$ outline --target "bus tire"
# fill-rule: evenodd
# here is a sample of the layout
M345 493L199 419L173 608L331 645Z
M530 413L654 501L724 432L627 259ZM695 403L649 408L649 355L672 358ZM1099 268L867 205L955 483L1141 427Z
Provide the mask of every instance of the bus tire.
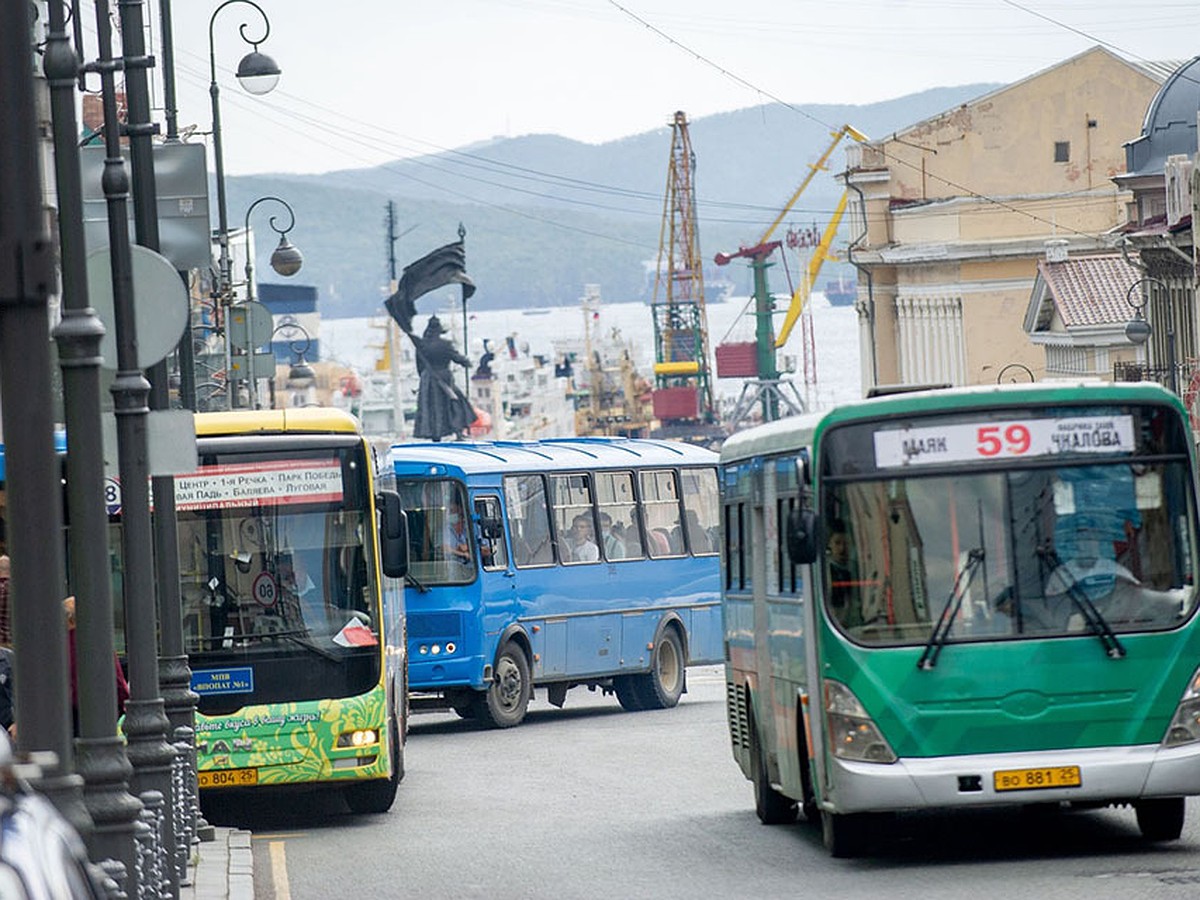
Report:
M637 680L638 676L623 675L614 677L612 682L615 694L622 708L629 712L643 711L645 707L642 702Z
M653 652L650 671L635 677L635 689L639 695L643 710L675 708L683 692L685 672L685 661L681 641L677 631L669 626L663 630Z
M403 760L397 726L393 717L389 730L389 751L391 759L391 774L389 778L369 781L347 786L342 792L349 809L356 814L380 814L388 812L394 803L399 783L403 775Z
M1149 841L1168 841L1177 840L1181 835L1185 817L1185 799L1180 797L1141 800L1134 803L1137 821L1142 837Z
M792 800L776 790L770 783L765 754L755 726L751 722L751 745L750 750L751 778L755 799L755 811L762 825L788 824L796 820L797 806Z
M457 689L446 692L446 699L449 706L461 719L474 719L477 715L477 695L475 691L468 689Z
M855 815L833 813L822 809L821 818L823 844L833 858L851 858L861 855L865 848L867 836L867 816L861 814Z
M476 716L491 727L502 728L512 727L519 724L525 717L532 690L529 662L522 648L510 640L502 648L497 658L493 683L476 697Z

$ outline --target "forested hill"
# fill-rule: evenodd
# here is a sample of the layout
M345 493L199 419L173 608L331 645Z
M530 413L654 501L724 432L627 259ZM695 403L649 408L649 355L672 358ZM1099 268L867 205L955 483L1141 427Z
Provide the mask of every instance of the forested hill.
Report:
M459 223L466 229L467 269L479 288L471 303L478 308L551 306L577 303L585 284L597 283L608 302L651 299L671 147L671 111L665 111L663 128L594 146L547 134L502 138L442 153L397 161L379 167L311 175L256 175L228 179L229 209L246 209L255 198L272 193L285 199L295 208L297 224L289 236L304 253L304 268L292 281L317 286L321 312L325 317L366 316L378 311L389 278L385 219L388 200L396 203L398 240L395 251L399 268L437 246L457 239ZM700 248L705 259L758 239L831 141L830 130L848 124L877 139L995 89L997 85L977 84L935 89L871 105L765 105L697 119L688 124L694 153ZM842 190L832 174L845 166L840 147L830 159L829 173L818 173L784 225L824 228ZM724 269L706 269L707 280L733 278L738 293L748 293L747 267L737 261ZM267 265L274 242L260 233L255 270L266 280L279 280Z

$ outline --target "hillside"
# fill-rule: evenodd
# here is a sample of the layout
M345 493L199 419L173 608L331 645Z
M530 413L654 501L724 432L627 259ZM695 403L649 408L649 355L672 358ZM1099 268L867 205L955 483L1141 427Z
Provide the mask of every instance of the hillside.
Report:
M388 200L396 202L400 234L412 228L395 246L399 267L456 238L460 222L466 230L468 270L479 288L471 304L480 309L575 304L587 283L600 283L604 299L616 301L651 299L672 131L664 128L599 145L588 145L548 134L499 139L444 153L402 160L379 167L308 175L260 175L227 179L230 210L245 210L254 199L270 193L287 199L298 217L291 238L305 255L304 268L295 280L318 287L322 313L328 318L374 314L383 298L388 280L385 209ZM695 158L700 244L705 259L758 238L829 143L829 130L848 122L872 137L885 135L994 89L995 84L936 89L872 105L807 105L793 109L774 103L698 119L689 125ZM842 190L830 174L817 176L785 223L805 228L825 223ZM736 263L705 277L732 278L739 293L748 292L748 270ZM260 233L256 269L268 281L271 240ZM840 149L831 160L831 173L841 168L844 157Z

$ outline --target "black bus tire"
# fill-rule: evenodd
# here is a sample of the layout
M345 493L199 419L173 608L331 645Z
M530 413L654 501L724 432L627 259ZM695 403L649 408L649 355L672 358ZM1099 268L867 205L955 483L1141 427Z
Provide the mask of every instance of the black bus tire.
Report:
M1185 817L1185 799L1180 797L1141 800L1134 803L1138 826L1143 837L1149 841L1168 841L1177 840L1181 835Z
M645 710L638 687L638 676L630 675L621 675L613 677L613 688L619 703L627 711L633 712Z
M767 764L761 741L752 722L750 755L751 777L754 793L756 814L763 825L787 824L795 821L797 812L796 804L792 800L776 790L770 783Z
M636 688L643 710L675 708L683 692L686 662L678 632L673 628L669 627L664 629L654 649L649 673L634 676Z
M502 648L497 657L493 682L487 689L477 695L475 709L477 718L492 727L503 728L516 726L524 719L532 691L529 661L521 647L510 640Z
M398 731L394 716L389 729L389 751L391 759L391 774L389 778L369 781L350 785L344 788L343 795L350 810L357 814L380 814L388 812L394 803L399 783L403 776L403 760Z

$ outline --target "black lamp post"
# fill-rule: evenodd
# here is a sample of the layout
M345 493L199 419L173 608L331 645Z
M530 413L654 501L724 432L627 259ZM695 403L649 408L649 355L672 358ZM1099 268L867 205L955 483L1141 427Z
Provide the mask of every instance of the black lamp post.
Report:
M254 200L245 213L244 232L246 247L245 276L246 282L245 293L247 302L254 301L253 256L251 242L250 221L252 212L260 204L267 201L272 201L282 205L286 209L288 216L288 225L282 229L276 224L277 216L271 216L269 220L270 227L281 237L271 256L270 263L273 270L281 276L289 277L299 271L303 263L303 257L300 251L288 240L287 235L295 225L295 213L287 202L275 196L265 196ZM247 346L248 362L247 367L250 405L253 409L257 406L257 375L255 371L252 346ZM249 323L246 335L249 339Z
M298 322L286 321L277 325L272 333L272 344L276 335L282 335L287 342L292 355L286 383L290 389L304 390L316 382L316 373L306 359L306 355L311 346L311 336ZM276 407L276 381L273 377L270 382L270 399L272 408Z
M265 12L252 0L226 0L215 9L209 21L210 73L210 92L212 111L212 127L218 207L218 240L219 248L217 298L223 314L231 301L230 295L232 280L228 242L229 235L222 138L220 119L219 86L217 82L214 26L217 16L225 9L234 4L245 4L256 10L263 23L262 37L257 41L247 37L247 22L239 25L239 34L244 41L252 46L252 52L243 57L238 66L237 77L243 88L253 95L267 94L277 84L281 71L272 58L258 51L258 46L269 37L270 22ZM236 390L229 391L229 406L236 406ZM229 371L229 352L228 331L226 331L226 367Z
M290 277L301 269L303 262L303 255L287 238L288 233L295 227L295 213L287 202L275 196L263 196L252 202L245 215L244 232L246 243L246 257L245 268L247 301L254 300L253 259L250 237L250 221L253 210L261 203L271 201L281 204L288 212L288 225L281 229L276 224L277 216L269 217L269 225L281 239L270 257L270 265L275 272L284 277Z
M1143 285L1157 285L1167 306L1167 330L1166 334L1168 361L1168 387L1174 393L1178 394L1178 379L1176 355L1174 323L1174 310L1169 288L1162 280L1151 277L1145 277L1134 282L1127 291L1126 302L1135 312L1135 318L1128 323L1125 330L1126 338L1136 345L1143 345L1151 336L1154 331L1144 315L1145 308L1149 300L1149 291L1143 289Z

